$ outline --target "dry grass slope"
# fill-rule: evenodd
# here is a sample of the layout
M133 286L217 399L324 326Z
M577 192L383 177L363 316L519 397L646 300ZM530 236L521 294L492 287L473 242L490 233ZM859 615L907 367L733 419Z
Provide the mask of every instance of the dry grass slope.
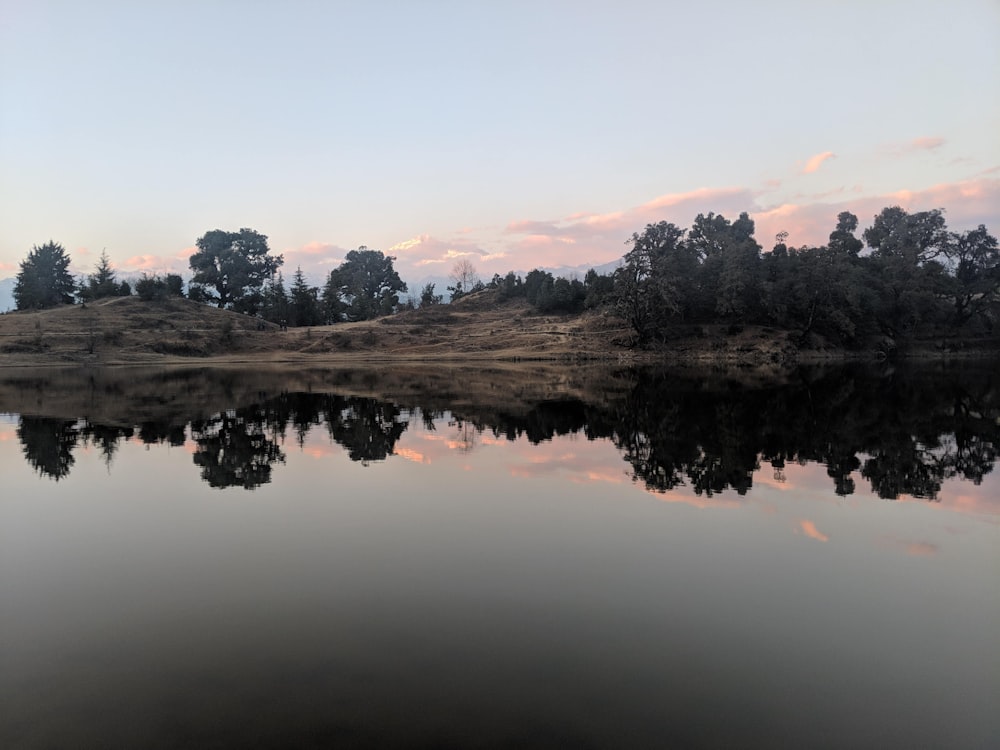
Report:
M537 315L522 300L496 304L491 295L473 295L454 304L412 311L372 321L282 331L275 325L180 298L145 302L135 297L105 299L85 306L78 305L33 312L17 312L0 316L0 365L66 364L71 363L118 364L156 363L195 359L218 361L261 361L274 362L322 359L342 361L369 361L382 359L443 360L615 360L628 354L628 332L619 320L604 313L590 313L579 316Z

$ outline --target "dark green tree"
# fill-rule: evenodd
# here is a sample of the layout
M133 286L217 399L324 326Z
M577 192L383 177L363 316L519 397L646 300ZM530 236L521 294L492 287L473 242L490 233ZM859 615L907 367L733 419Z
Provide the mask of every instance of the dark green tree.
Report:
M441 303L443 299L443 295L435 295L435 283L428 283L422 288L420 299L420 306L424 307L436 305Z
M586 274L583 282L585 290L584 308L590 309L598 307L610 299L614 288L614 276L598 274L595 269L591 268Z
M858 226L858 217L847 211L839 213L836 227L829 237L829 250L850 259L857 259L860 252L864 248L864 243L854 235Z
M883 209L863 235L872 252L869 263L869 279L874 291L875 317L883 333L894 338L914 336L920 330L947 316L940 303L947 291L943 269L936 259L943 254L949 239L942 211L938 209L910 214L898 206Z
M135 282L136 294L144 301L149 301L159 299L165 299L172 296L178 297L183 296L183 280L178 274L168 274L164 276L157 274L151 275L144 273L142 277Z
M237 232L211 230L197 240L198 251L189 260L190 267L194 274L190 285L193 290L197 290L192 298L200 298L217 306L252 315L257 313L261 306L263 286L274 274L283 263L283 255L270 255L266 236L248 228L244 228Z
M262 300L261 315L264 319L274 323L287 324L289 313L289 300L285 287L282 274L279 270L276 275L271 278L264 287Z
M684 282L692 277L696 261L683 244L684 231L668 221L647 225L642 234L633 234L629 241L631 248L624 257L624 264L616 271L614 279L614 301L619 314L628 322L637 335L639 346L644 346L661 335L670 319L681 314L687 303L684 293Z
M323 305L329 322L367 320L390 314L399 306L399 293L407 291L407 287L393 267L394 257L362 246L347 253L345 260L339 267L331 272L323 291Z
M945 253L953 266L954 272L951 293L955 325L963 326L975 317L985 315L1000 302L1000 254L997 239L988 233L984 224L976 229L959 234L952 233L945 248ZM990 319L991 328L994 321Z
M26 258L20 264L20 270L17 275L13 292L17 310L24 310L44 308L73 303L76 284L68 269L70 261L64 247L51 241L41 246L34 246Z
M81 282L78 293L81 300L87 301L116 296L127 296L132 292L127 283L119 284L116 279L116 273L111 264L106 252L103 250L94 272Z
M324 317L321 311L319 300L319 290L314 287L310 287L306 281L300 266L294 274L290 292L288 325L303 327L308 326L323 325Z

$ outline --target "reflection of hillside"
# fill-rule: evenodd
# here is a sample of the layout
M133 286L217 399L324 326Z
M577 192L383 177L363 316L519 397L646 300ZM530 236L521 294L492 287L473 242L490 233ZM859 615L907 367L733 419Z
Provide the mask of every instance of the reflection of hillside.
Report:
M458 392L467 381L450 379L442 392L441 373L414 370L384 374L375 370L299 372L185 371L134 377L134 383L95 373L78 385L74 397L87 410L58 412L56 405L72 399L51 392L67 375L40 381L7 378L0 391L36 394L36 409L56 417L23 416L17 433L28 461L41 473L58 479L69 474L78 440L97 446L110 465L120 439L182 444L188 427L196 446L195 461L209 485L251 488L270 481L272 465L285 459L279 446L289 428L300 445L313 428L320 427L356 461L387 460L413 418L430 427L447 412L467 451L474 450L484 432L505 440L524 438L535 444L568 433L610 440L620 449L636 481L659 493L684 485L699 495L712 496L729 489L745 495L760 464L769 462L778 477L791 462L822 462L838 495L853 494L860 474L878 496L935 498L946 480L957 477L979 483L995 464L1000 443L1000 393L994 368L964 366L960 369L929 368L873 372L860 368L799 370L780 381L747 383L739 377L655 371L599 371L534 383L516 370L470 375L468 391ZM92 416L113 411L116 419L104 422Z

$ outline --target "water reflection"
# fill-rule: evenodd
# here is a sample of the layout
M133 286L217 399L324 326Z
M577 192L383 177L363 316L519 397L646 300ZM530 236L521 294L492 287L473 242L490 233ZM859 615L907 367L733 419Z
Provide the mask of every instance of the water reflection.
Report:
M1000 515L995 474L998 422L996 369L967 366L900 370L808 369L773 374L540 368L336 370L5 372L0 375L0 413L0 450L0 747L147 748L296 747L881 747L994 747L997 724ZM872 503L867 494L941 502Z
M73 451L79 443L97 446L110 470L121 440L182 446L189 431L202 480L212 486L252 489L272 481L274 465L285 462L284 444L290 431L300 447L314 430L322 430L354 460L366 464L390 459L411 423L433 430L442 423L450 426L462 451L474 451L484 435L509 441L525 438L534 445L567 434L610 440L619 449L635 481L658 493L683 487L708 498L728 490L746 495L763 463L771 466L776 481L781 481L789 463L817 462L824 466L837 496L853 495L860 477L880 498L895 499L902 495L935 500L945 481L957 478L979 484L995 465L1000 444L1000 398L995 367L965 365L960 368L931 367L881 370L861 367L801 369L777 379L748 380L728 374L622 370L606 374L599 387L570 389L562 394L510 398L479 387L463 395L416 387L400 393L399 381L372 371L324 373L325 383L308 382L309 390L289 390L286 373L256 374L249 389L242 373L211 371L161 373L127 382L99 383L89 374L88 406L104 400L141 404L145 417L134 425L115 413L107 423L81 413L56 416L21 415L16 432L26 460L39 474L58 481L68 475L74 464ZM60 388L60 383L37 383L25 377L6 385L6 395ZM355 389L360 385L381 397L355 395L331 389ZM193 391L202 397L187 405L182 394Z

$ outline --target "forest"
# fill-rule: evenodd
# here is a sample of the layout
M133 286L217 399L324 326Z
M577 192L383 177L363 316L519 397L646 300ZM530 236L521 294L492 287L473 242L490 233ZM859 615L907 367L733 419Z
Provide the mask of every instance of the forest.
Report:
M895 205L882 210L859 236L859 218L848 212L840 213L825 245L792 247L783 231L766 251L756 239L753 219L745 212L732 221L717 213L698 214L687 230L667 221L649 225L626 240L626 252L612 275L588 271L582 279L556 277L538 267L523 276L513 271L482 282L469 261L462 259L453 270L450 301L492 289L497 303L522 297L538 312L571 314L602 308L619 315L632 329L636 348L658 348L702 325L767 326L796 332L803 346L818 340L847 349L875 346L890 351L913 340L945 338L981 339L996 336L1000 319L1000 253L997 240L983 225L960 233L948 230L943 208L911 213ZM200 237L189 263L192 274L186 283L178 274L146 275L132 283L121 281L105 253L91 275L75 280L69 271L70 260L63 247L53 242L34 247L21 265L14 291L17 309L25 310L92 301L102 297L136 294L146 300L174 294L285 326L317 326L378 318L404 310L444 303L432 284L403 300L407 287L393 266L396 257L362 246L347 253L343 262L329 273L322 287L309 286L300 267L287 287L282 271L283 256L270 253L266 236L245 227L236 232L213 230Z

